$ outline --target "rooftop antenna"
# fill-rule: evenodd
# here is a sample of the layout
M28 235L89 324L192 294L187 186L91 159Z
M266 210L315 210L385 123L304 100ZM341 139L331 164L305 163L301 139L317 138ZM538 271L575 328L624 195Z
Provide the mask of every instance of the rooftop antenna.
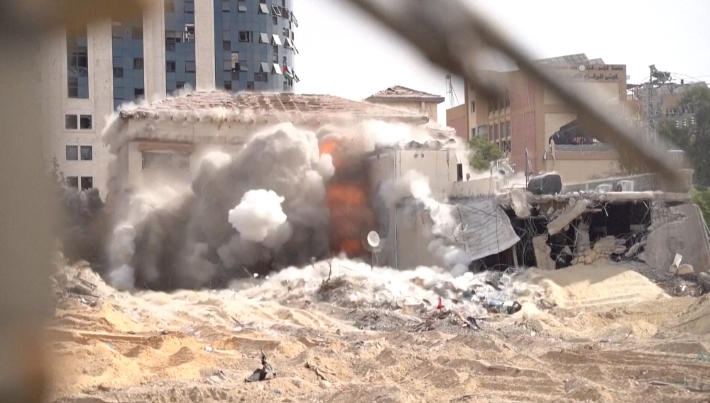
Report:
M446 74L446 93L448 100L449 98L450 107L454 107L458 105L459 103L458 99L455 92L452 82L452 78L450 74Z

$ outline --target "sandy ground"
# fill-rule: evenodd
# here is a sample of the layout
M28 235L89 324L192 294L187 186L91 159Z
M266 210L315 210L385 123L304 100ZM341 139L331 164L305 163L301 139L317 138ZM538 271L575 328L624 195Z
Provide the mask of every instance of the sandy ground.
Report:
M710 400L710 298L672 297L636 271L613 265L581 266L550 272L533 269L514 275L503 275L494 286L485 283L486 276L453 279L425 268L414 272L374 271L350 263L334 264L333 277L323 286L329 267L323 262L309 269L285 271L265 281L219 291L200 291L120 293L107 286L88 270L75 272L96 286L94 297L60 296L55 320L49 328L55 370L50 402L527 402L706 402ZM488 313L464 288L483 294L517 298L524 306L514 315ZM262 350L277 373L276 379L252 383L243 382L259 365ZM456 314L445 315L448 310L477 318L481 330L466 328ZM441 295L445 310L434 309Z

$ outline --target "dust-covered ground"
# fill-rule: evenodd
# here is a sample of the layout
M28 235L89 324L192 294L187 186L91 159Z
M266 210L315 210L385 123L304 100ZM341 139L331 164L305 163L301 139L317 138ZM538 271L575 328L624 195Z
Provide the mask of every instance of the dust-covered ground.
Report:
M710 397L710 300L706 297L672 297L635 270L607 263L546 272L535 269L508 273L467 274L456 278L441 270L426 268L402 272L336 259L299 269L289 268L267 279L256 279L221 291L119 292L106 285L88 269L64 268L59 275L56 319L49 328L55 369L50 402L583 402L707 402ZM276 378L247 384L244 379L260 366L262 350L276 373ZM522 309L512 314L492 312L485 307L492 298L521 301Z

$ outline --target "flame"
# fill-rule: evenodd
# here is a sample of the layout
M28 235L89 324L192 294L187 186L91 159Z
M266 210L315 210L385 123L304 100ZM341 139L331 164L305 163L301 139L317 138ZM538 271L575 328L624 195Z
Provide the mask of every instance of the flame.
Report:
M366 202L366 197L361 187L353 184L338 184L336 183L329 186L326 196L326 203L331 209L340 205L355 206L363 206Z
M361 240L362 235L373 228L375 224L375 215L369 201L369 193L367 169L361 158L346 158L341 144L332 139L322 141L319 145L320 154L331 154L336 172L326 188L325 202L330 211L331 230L330 235L331 249L336 253L344 252L349 257L357 257L365 253Z
M319 150L321 155L324 154L331 154L331 157L335 149L337 144L335 141L331 140L327 140L322 142L319 144Z

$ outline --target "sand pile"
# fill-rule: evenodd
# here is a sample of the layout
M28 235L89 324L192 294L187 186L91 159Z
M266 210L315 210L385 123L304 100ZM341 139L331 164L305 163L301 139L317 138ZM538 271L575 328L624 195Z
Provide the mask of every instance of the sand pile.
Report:
M546 271L538 269L531 269L526 275L528 282L541 288L546 299L563 309L579 309L590 311L609 308L611 306L623 305L627 306L642 302L670 298L657 286L645 277L629 268L622 265L603 264L605 265L578 265L555 271Z
M679 317L677 325L677 330L691 333L699 335L707 335L710 331L710 293L698 299L693 305L691 305L685 314Z

